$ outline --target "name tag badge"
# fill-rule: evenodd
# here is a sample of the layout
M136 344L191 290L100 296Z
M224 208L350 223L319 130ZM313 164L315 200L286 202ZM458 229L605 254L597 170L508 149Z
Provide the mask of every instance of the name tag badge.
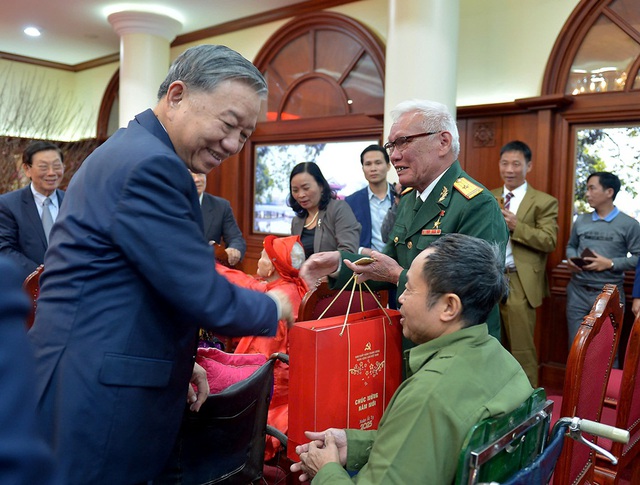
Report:
M441 229L423 229L421 233L421 235L439 235L442 233Z

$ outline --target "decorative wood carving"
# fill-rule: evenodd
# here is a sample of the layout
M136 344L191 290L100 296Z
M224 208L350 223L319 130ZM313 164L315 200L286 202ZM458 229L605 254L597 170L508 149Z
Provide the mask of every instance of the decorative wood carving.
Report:
M489 147L495 146L496 126L495 122L480 122L476 123L473 123L473 144L474 148Z

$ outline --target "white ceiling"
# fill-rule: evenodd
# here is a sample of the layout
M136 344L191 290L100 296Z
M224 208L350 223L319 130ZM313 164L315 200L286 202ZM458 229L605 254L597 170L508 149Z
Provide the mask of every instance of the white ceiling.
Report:
M0 19L0 57L6 53L70 65L74 65L119 53L119 38L110 25L104 12L104 8L125 3L115 0L2 0ZM128 4L143 5L160 14L162 8L169 8L182 17L183 27L178 36L238 19L303 2L302 0L182 0L178 1L162 0L153 1L143 0L130 0ZM43 30L41 37L32 38L25 35L22 30L31 24Z

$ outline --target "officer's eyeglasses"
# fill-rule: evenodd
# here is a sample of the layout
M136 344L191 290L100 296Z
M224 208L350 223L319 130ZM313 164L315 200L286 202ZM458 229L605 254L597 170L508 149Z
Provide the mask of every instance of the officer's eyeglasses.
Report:
M434 132L425 132L417 134L405 136L397 137L394 141L390 141L384 144L383 147L388 153L390 156L394 149L399 149L397 150L402 151L408 146L409 142L416 138L428 136L439 133L443 130Z

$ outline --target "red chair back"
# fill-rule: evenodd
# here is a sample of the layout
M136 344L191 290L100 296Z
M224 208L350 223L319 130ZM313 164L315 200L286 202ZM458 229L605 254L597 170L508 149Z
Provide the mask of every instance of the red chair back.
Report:
M640 370L640 315L635 320L631 330L626 352L618 394L614 396L616 401L615 411L609 410L603 417L603 422L629 431L630 435L629 442L625 444L615 442L602 438L598 438L598 444L612 453L619 460L617 465L613 465L606 460L598 460L596 474L601 483L606 484L618 483L620 473L631 464L635 463L634 473L640 474L640 380L637 375ZM635 482L632 478L631 483L637 483L638 476Z
M620 326L623 314L619 301L619 294L616 286L607 284L596 300L590 313L585 318L574 340L568 357L560 417L578 417L600 422L601 413L608 379L617 349ZM554 476L554 483L563 484L583 483L593 478L595 456L590 448L569 439L565 441L564 448L560 456Z

